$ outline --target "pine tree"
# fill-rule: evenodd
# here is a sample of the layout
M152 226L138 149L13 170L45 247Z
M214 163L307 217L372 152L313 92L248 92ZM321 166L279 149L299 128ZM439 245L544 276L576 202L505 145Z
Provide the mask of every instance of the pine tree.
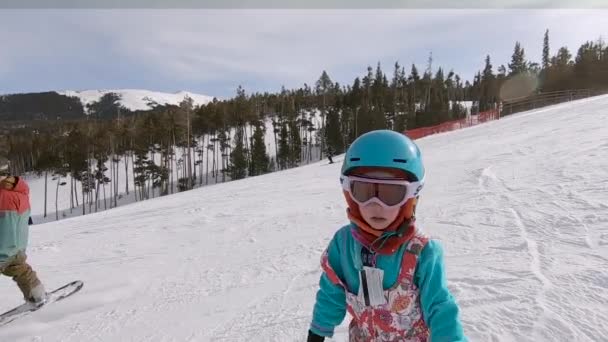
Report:
M144 149L138 148L135 152L136 159L133 166L134 176L134 184L136 191L136 199L137 197L137 190L139 190L138 196L142 200L148 198L146 191L146 182L148 178L149 167L149 163L147 151Z
M98 206L100 191L100 187L103 187L104 195L104 209L107 209L107 205L105 197L105 185L110 183L110 179L105 174L108 169L105 164L108 160L107 154L102 152L102 153L97 154L97 161L96 168L94 176L97 182L95 205L96 211L98 210Z
M265 133L264 130L263 122L256 122L254 133L251 139L252 151L252 158L250 168L250 175L253 176L264 174L270 172L270 163L268 154L266 152L266 148L264 138Z
M357 120L356 125L357 135L361 135L367 132L374 130L373 109L374 109L372 88L374 79L372 66L367 66L367 75L362 79L360 92L362 105L360 109L356 115Z
M430 109L433 115L432 122L434 124L436 124L450 120L449 113L449 99L448 99L444 72L443 68L439 67L437 72L432 82L430 97Z
M408 78L408 93L409 97L408 102L409 106L408 113L409 111L409 116L415 124L416 121L416 112L418 111L420 103L420 78L418 70L414 63L412 65L410 75ZM415 128L418 125L414 124L413 127L408 128Z
M234 138L234 142L235 146L230 156L230 166L228 170L228 173L231 179L235 180L245 178L247 175L247 163L245 151L243 141L243 129L237 129Z
M105 94L98 100L90 103L86 105L87 111L90 117L97 119L109 119L114 118L121 108L124 110L120 104L121 96L120 94L110 92Z
M332 107L328 113L327 119L328 118L325 132L326 136L327 144L327 155L331 156L342 153L344 149L340 122L340 118L338 110Z
M498 75L504 77L506 77L506 67L503 65L502 65L498 67Z
M558 51L558 52L555 58L554 56L553 62L552 64L556 65L559 67L566 67L572 64L572 55L569 51L567 47L561 47Z
M322 122L321 125L321 129L324 130L325 128L327 111L331 101L330 96L330 92L333 86L333 83L330 78L325 69L316 84L316 92L320 99L320 113ZM322 138L321 143L321 150L324 151L326 142ZM322 159L322 152L321 157Z
M550 65L550 57L549 36L549 30L547 29L544 36L543 45L542 62L542 66L543 70L548 70L548 69Z
M181 110L183 111L186 118L186 134L185 139L187 151L186 165L187 179L186 186L187 184L187 189L192 189L194 180L192 170L192 151L193 143L192 134L191 115L194 107L193 103L193 99L188 96L186 96L179 105Z
M508 65L510 71L509 76L519 74L524 72L527 70L525 58L525 51L521 46L519 42L516 42L512 56L511 61Z
M286 121L279 124L279 145L276 158L279 169L282 170L288 168L289 158L290 153L289 142L289 134Z
M491 60L488 54L485 61L485 66L481 78L481 91L479 101L479 106L480 111L485 111L492 108L494 104L495 100L495 77L493 73L492 67Z
M301 147L302 145L300 133L296 120L293 119L289 121L289 167L294 167L298 166L301 162Z
M482 80L481 72L477 72L473 80L473 84L469 86L470 90L469 91L469 95L470 99L474 101L474 103L471 109L472 114L476 114L480 112L479 100L481 96L481 78Z

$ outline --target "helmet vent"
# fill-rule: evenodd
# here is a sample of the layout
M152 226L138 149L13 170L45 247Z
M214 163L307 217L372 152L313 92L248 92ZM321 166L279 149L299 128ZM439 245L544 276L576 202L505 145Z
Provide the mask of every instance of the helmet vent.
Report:
M350 158L351 163L352 162L356 161L360 161L360 158Z
M393 159L394 162L405 163L407 163L407 160L403 159Z

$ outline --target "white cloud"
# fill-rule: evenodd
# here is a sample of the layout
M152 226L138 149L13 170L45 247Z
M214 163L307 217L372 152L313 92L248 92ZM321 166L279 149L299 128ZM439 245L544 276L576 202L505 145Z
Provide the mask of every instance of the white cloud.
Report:
M251 82L296 85L313 82L323 70L344 75L343 79L349 81L364 72L366 67L382 60L384 72L390 72L396 59L407 68L413 61L423 70L429 52L433 51L436 64L451 68L469 80L475 71L483 67L483 59L489 52L495 67L508 62L515 40L520 40L531 58L539 59L544 28L550 28L552 51L563 45L568 45L573 53L583 41L603 35L608 38L608 10L478 10L98 10L0 11L0 38L4 43L0 53L0 71L17 73L30 65L41 65L45 68L51 68L58 63L67 63L84 85L96 73L105 72L117 82L107 87L131 87L156 88L154 84L132 84L144 79L169 80L174 84L198 82L232 84Z
M212 80L226 73L244 74L256 77L270 77L274 79L295 78L309 78L322 70L345 64L358 65L362 69L366 63L374 63L384 55L398 55L405 45L413 50L429 41L428 33L436 20L451 22L458 20L448 13L430 14L423 11L412 11L396 13L385 11L232 11L197 11L193 12L171 11L165 13L124 11L112 14L111 26L105 17L87 18L89 25L97 25L97 30L114 35L114 50L148 65L152 68L162 70L177 77ZM129 22L129 29L123 28Z

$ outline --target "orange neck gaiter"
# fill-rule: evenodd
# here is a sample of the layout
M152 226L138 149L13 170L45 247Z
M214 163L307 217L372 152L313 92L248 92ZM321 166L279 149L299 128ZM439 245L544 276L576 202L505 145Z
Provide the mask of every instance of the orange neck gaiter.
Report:
M356 239L371 251L381 254L394 254L400 246L411 239L415 233L415 218L413 214L416 203L416 199L409 199L403 206L394 222L384 230L377 230L371 227L363 218L356 203L352 200L347 191L342 191L345 197L348 205L347 214L350 221L355 224L358 229L353 233ZM394 232L395 235L389 234Z

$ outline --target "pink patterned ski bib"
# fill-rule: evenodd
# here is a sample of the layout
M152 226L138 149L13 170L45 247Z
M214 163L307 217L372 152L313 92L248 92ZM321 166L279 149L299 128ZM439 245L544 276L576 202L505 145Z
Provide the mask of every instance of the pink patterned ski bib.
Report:
M357 295L346 290L346 298L349 312L353 318L349 327L349 342L360 342L383 341L390 342L426 342L429 338L429 329L424 321L419 296L419 292L413 280L419 255L428 241L427 237L417 234L408 242L402 261L401 269L396 283L392 288L383 291L387 304L370 307L366 307L365 303L361 301ZM348 289L339 278L329 264L327 252L324 252L321 261L322 267L333 283L341 285L344 289Z

